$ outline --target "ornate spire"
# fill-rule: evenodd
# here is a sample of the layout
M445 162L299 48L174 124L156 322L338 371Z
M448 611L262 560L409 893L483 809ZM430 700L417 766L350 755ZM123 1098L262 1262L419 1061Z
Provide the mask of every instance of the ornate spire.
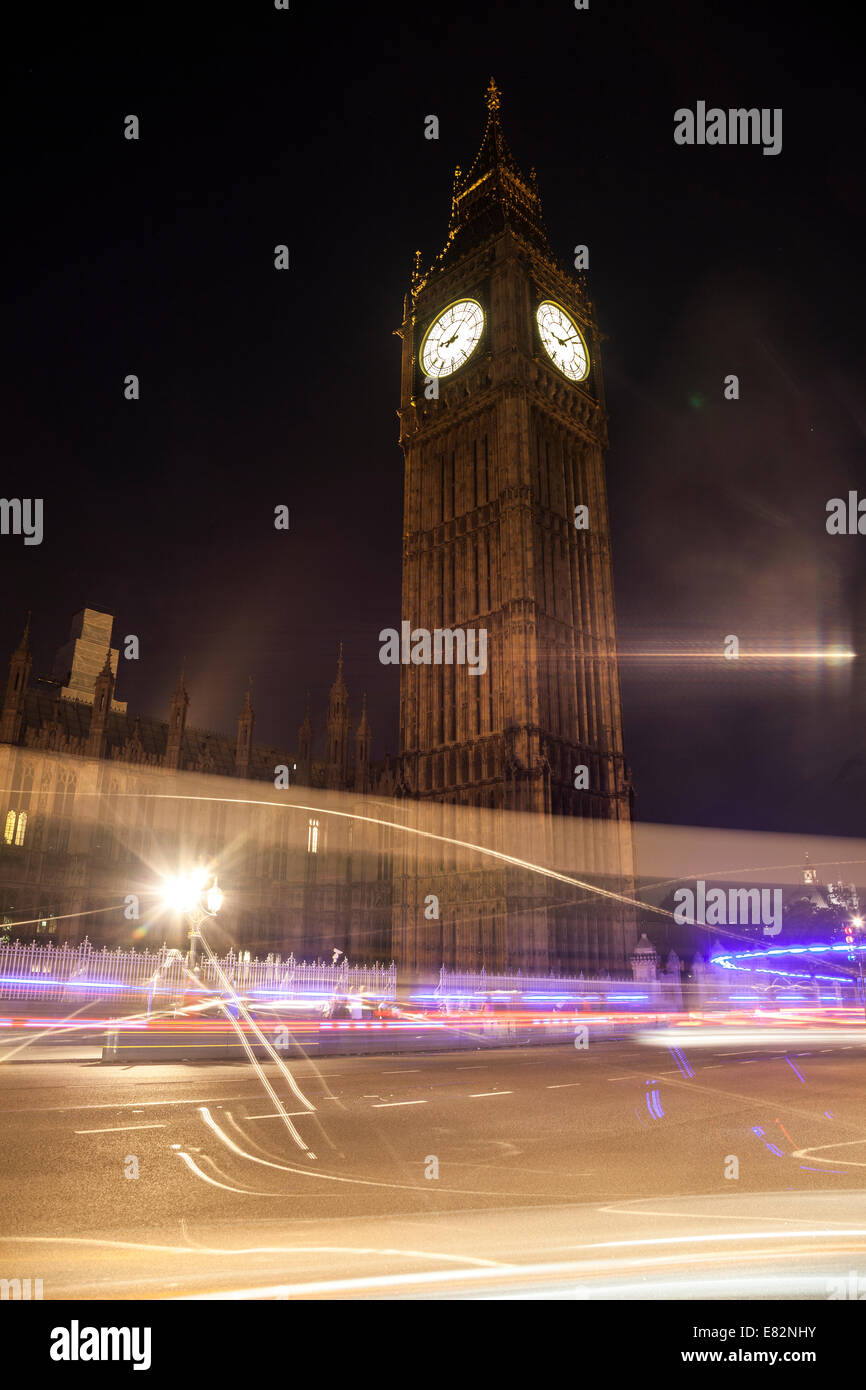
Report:
M331 700L332 704L336 696L347 696L348 692L343 675L343 644L340 640L338 652L338 658L336 678L334 683L331 688Z
M492 76L485 92L487 120L481 144L475 157L465 174L459 164L455 169L447 244L433 266L439 266L446 258L461 254L506 225L548 255L552 255L543 218L534 169L528 177L522 173L506 141L500 119L502 96ZM412 281L412 292L417 295L427 280L417 263Z
M22 635L16 650L19 654L29 651L29 639L31 623L31 610L27 610L25 624Z

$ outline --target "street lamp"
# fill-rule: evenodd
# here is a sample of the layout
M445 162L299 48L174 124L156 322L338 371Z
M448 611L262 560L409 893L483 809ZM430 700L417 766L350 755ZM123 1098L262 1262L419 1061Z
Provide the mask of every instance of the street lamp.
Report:
M187 875L167 880L163 890L163 898L167 906L183 915L189 923L189 938L188 967L191 971L195 969L197 939L201 939L201 929L205 920L215 917L223 905L224 897L215 876L211 883L211 874L200 866Z

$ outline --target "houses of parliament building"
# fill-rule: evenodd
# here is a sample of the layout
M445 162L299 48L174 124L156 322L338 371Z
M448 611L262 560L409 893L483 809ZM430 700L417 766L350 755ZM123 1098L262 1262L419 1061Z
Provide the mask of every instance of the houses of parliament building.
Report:
M134 713L115 697L118 662L110 614L87 607L78 613L50 676L34 678L28 626L11 658L0 727L0 932L122 945L166 936L146 902L155 876L193 858L218 865L227 904L219 925L236 948L313 958L336 947L355 960L390 960L416 974L448 965L492 971L616 971L634 945L631 789L623 745L604 458L608 439L598 329L583 272L566 271L550 249L534 170L523 174L504 139L497 85L490 81L485 132L472 164L455 172L446 244L427 269L417 257L398 332L402 342L400 437L405 463L401 618L414 632L486 632L486 669L413 658L401 664L399 753L375 763L365 706L353 728L341 653L318 747L309 705L292 744L281 749L256 743L250 690L231 735L196 730L182 675L160 719ZM130 895L142 904L138 917L122 910Z

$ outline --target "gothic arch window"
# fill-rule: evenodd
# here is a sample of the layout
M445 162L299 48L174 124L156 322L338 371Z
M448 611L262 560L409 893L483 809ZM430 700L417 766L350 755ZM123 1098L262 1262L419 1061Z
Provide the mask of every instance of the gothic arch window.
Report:
M11 808L6 815L4 827L4 840L7 845L23 846L26 836L28 820L28 812L25 810L17 811Z

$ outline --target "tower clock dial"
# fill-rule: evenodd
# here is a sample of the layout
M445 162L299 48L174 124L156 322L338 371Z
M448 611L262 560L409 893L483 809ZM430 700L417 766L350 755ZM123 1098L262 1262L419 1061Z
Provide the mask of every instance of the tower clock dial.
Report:
M584 340L574 320L561 306L552 301L543 301L537 309L537 322L542 344L556 367L572 381L581 381L587 377L589 370L589 354Z
M436 318L428 329L423 341L420 354L420 363L425 374L431 378L443 377L451 374L464 364L474 351L481 337L484 325L484 313L480 304L472 299L463 299L451 304Z

